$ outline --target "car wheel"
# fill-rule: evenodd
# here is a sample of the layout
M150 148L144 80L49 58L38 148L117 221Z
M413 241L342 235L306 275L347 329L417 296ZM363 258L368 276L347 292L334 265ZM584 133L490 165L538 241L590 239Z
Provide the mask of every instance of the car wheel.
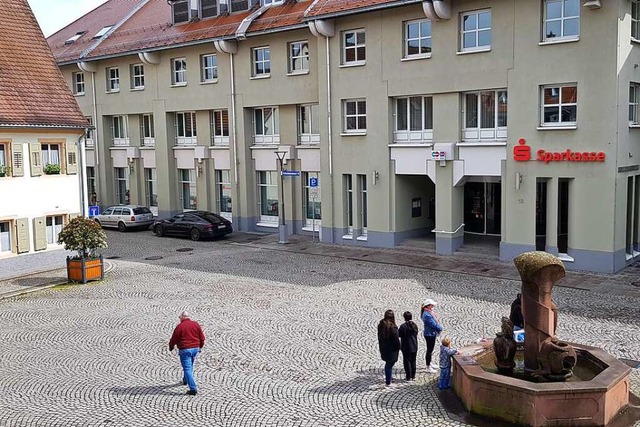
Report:
M195 228L192 228L190 234L191 240L196 241L200 240L201 236L201 234L199 230Z
M101 228L102 226L102 225L99 220L96 219L95 221Z
M155 228L155 233L158 237L162 237L164 235L164 231L162 226L161 225L157 225Z
M124 222L119 222L118 225L118 230L121 232L125 232L126 230L126 224L125 226Z

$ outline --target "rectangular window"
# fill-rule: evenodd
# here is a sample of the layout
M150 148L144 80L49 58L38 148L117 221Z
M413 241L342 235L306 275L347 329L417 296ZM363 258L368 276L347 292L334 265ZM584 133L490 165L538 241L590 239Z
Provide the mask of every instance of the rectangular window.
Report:
M365 236L367 235L368 220L368 214L367 210L368 200L367 175L362 174L358 175L360 197L360 220L362 228L362 235Z
M216 170L216 178L218 194L218 211L221 216L229 220L232 218L232 191L230 174L230 170Z
M113 145L128 145L128 135L127 116L112 116L112 125Z
M190 5L189 7L190 0L183 0L181 1L176 1L172 3L172 9L173 23L177 24L190 21Z
M305 222L304 229L318 231L320 227L321 219L320 181L320 174L317 172L303 172L303 188L304 192L303 207L303 211L305 214ZM318 184L312 188L310 184L312 179ZM314 229L314 223L315 221L315 227Z
M11 243L11 223L7 221L3 222L0 222L0 252L12 252Z
M361 99L357 99L353 100L343 100L343 131L346 133L359 133L366 132L366 101Z
M46 227L47 243L51 245L58 244L58 237L63 227L63 216L47 216L46 219Z
M118 92L120 88L119 75L119 67L111 67L107 69L107 92Z
M212 136L213 139L212 142L215 145L229 145L229 119L228 110L224 109L225 110L215 110L210 113Z
M186 66L186 58L175 58L171 60L172 78L172 85L177 86L187 85Z
M541 117L543 126L575 126L577 122L577 85L566 85L562 86L558 85L556 86L543 86L541 92Z
M217 81L218 75L217 58L216 54L201 55L201 82L205 83L209 83Z
M201 0L200 4L201 6L200 14L201 18L216 17L218 14L217 0Z
M466 12L461 15L460 27L461 49L462 52L488 50L491 46L491 23L492 19L490 10L481 10L483 11Z
M432 141L433 139L433 101L431 96L413 96L409 97L396 98L395 103L395 123L394 142L414 142L418 143Z
M631 38L635 40L640 40L640 0L631 0Z
M309 50L308 41L289 42L289 73L293 74L298 73L304 73L309 71Z
M629 125L639 125L638 116L638 107L640 95L640 84L636 83L631 83L629 89Z
M87 186L89 198L90 205L97 205L97 195L96 178L95 167L86 167L87 179Z
M8 149L8 144L0 142L0 172L3 172L8 175L7 173L7 169L6 169L9 164Z
M307 143L320 143L319 130L319 104L309 104L307 105L300 105L298 108L298 124L299 122L298 131L300 140L299 142L304 144Z
M141 126L142 146L155 146L155 140L154 121L153 114L143 114L141 117Z
M90 128L86 130L86 145L93 148L94 144L93 135L94 129ZM85 118L87 121L90 127L93 127L93 118L90 116L86 116Z
M144 66L143 64L135 64L131 66L131 89L139 90L144 89L145 85Z
M197 143L196 136L197 138L196 125L196 112L180 112L176 114L176 127L177 145L194 145Z
M405 22L404 31L404 58L425 57L430 56L432 50L431 27L431 20L419 20L413 21Z
M48 165L56 165L61 166L60 149L60 144L41 144L41 151L42 165L46 167Z
M468 141L490 140L493 141L506 139L507 135L507 101L508 99L506 90L499 90L495 91L489 91L471 92L464 94L464 117L463 140Z
M182 208L185 210L193 210L197 209L196 179L195 169L179 169L179 178L180 192L182 200Z
M352 175L348 174L343 175L345 194L345 198L346 216L345 220L348 227L348 234L351 235L353 234L353 226L354 222L353 211L354 207L353 192L353 184Z
M231 12L235 12L244 11L249 9L249 1L247 0L230 0L231 8Z
M129 172L128 168L114 168L115 182L116 187L115 190L116 196L116 200L118 204L128 205L130 202L129 179Z
M280 140L279 135L279 116L277 107L264 107L254 109L254 119L255 141L256 144L262 143L263 144L268 144L279 143Z
M270 47L267 46L265 47L252 48L252 77L269 76L270 74Z
M73 84L73 91L74 95L84 95L85 93L85 82L84 73L81 72L77 72L72 74Z
M546 41L562 39L576 39L579 37L580 25L580 0L543 0L544 11L543 34L543 40Z
M366 60L365 34L365 30L363 29L347 31L342 33L342 61L343 65L364 65Z
M277 223L279 214L278 207L278 197L277 176L277 172L273 171L258 171L258 186L260 210L260 222Z
M146 202L147 206L152 207L158 207L157 198L157 183L156 168L144 168L145 184L145 188Z
M285 1L283 0L262 0L262 4L265 5L274 5L281 4Z

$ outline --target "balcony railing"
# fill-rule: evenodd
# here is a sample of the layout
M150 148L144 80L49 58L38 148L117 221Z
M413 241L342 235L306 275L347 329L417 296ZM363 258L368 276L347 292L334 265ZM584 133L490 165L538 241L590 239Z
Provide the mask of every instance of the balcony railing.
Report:
M113 138L113 145L116 146L129 146L130 144L129 138Z
M176 137L176 142L178 146L192 146L197 145L197 137Z

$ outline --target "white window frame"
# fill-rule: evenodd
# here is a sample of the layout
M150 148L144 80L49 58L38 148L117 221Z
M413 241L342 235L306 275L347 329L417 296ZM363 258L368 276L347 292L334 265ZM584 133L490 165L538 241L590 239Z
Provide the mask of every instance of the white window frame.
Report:
M631 82L629 88L629 126L640 126L638 111L640 102L640 83Z
M158 194L157 189L157 168L144 168L145 189L145 193L146 203L148 207L157 207L158 205L157 198Z
M300 41L296 41L288 43L289 68L288 73L292 75L299 74L307 74L309 71L309 63L310 59L309 52L309 45L308 40L304 40Z
M72 44L75 42L87 32L83 31L82 32L78 32L73 36L66 40L64 44L67 45Z
M53 216L46 216L46 229L47 245L58 245L58 237L64 226L64 216L60 215Z
M493 141L506 141L507 137L507 130L508 116L504 116L505 121L502 126L499 120L502 118L500 114L500 108L503 104L508 110L508 94L506 89L499 89L497 90L489 90L466 92L462 94L463 118L462 139L464 142ZM487 109L484 101L488 95L493 96L493 104L491 108L493 109L493 127L484 126L483 120L486 116ZM475 96L475 115L470 117L471 112L468 109L467 100L469 96ZM474 119L476 124L468 122Z
M171 58L171 69L172 81L171 79L172 86L187 86L187 63L185 57L180 57L178 58Z
M428 143L433 141L433 97L420 95L405 97L399 97L394 99L394 143ZM421 128L419 129L412 127L412 118L411 113L415 104L419 99L420 105L420 112L421 116L420 120ZM401 108L400 101L406 102L405 108L406 120L406 129L400 129L399 122L401 115L399 109Z
M151 147L155 146L155 139L154 118L153 114L141 114L141 127L142 145L147 147Z
M221 109L217 110L212 110L210 113L211 133L212 137L212 144L215 145L228 146L230 142L229 119L229 111L226 109ZM226 118L226 127L225 124L225 116Z
M217 193L218 199L216 204L219 215L232 222L232 198L231 171L227 169L223 170L216 170L216 177ZM224 199L225 190L228 194L228 200ZM225 207L228 209L223 211Z
M319 231L321 227L321 200L320 196L321 188L320 172L303 172L302 182L303 188L303 207L302 207L305 223L302 230L307 231ZM318 196L315 200L315 205L313 200L310 196L311 187L310 186L310 178L314 177L318 180L318 187L317 185ZM311 216L309 216L309 210L311 210Z
M356 99L344 99L342 102L343 132L345 134L365 134L367 130L367 125L366 123L367 119L366 98L358 98ZM355 108L355 113L351 114L348 113L349 105L353 104ZM361 126L361 119L364 118L364 127ZM355 126L350 128L349 122L353 122ZM360 111L364 108L364 112ZM349 120L354 119L355 121Z
M342 66L358 66L366 64L366 30L362 28L344 31L341 33L342 52ZM350 35L353 35L355 44L347 46L347 40ZM349 61L347 58L347 54L349 51L353 51L354 59ZM359 35L362 35L362 41L359 43Z
M97 203L97 200L93 199L95 193L97 199L96 174L96 166L87 166L86 169L87 188L89 199L90 204L94 204Z
M298 122L298 128L299 142L302 144L318 144L320 141L319 127L320 123L319 114L319 104L303 104L298 106L297 110ZM304 128L304 123L303 116L307 117L309 130L307 132Z
M62 161L63 163L62 154L62 148L61 144L57 143L41 143L41 163L43 167L49 164L56 165L62 167Z
M254 129L254 140L255 144L280 144L279 123L279 111L278 107L261 107L259 108L255 108L253 113ZM267 111L269 114L267 121L271 123L270 127L265 126L265 117L267 117ZM260 115L261 129L259 129L259 122L255 119Z
M212 5L208 5L208 7L207 8L205 4L204 6L204 1L200 1L199 15L201 19L212 18L218 16L220 13L219 3L218 0L213 0L211 1ZM214 9L213 5L215 5L215 14L208 14L208 16L205 16L205 10L209 9L213 10ZM224 1L220 1L221 4Z
M116 200L118 204L130 204L130 189L129 172L128 168L122 167L114 167L115 190L115 194ZM121 193L121 189L125 191L125 195ZM121 188L121 184L123 185Z
M474 11L464 12L460 14L460 52L479 52L491 50L492 16L491 9L483 9ZM480 15L487 14L488 13L491 21L488 27L484 26L480 28ZM465 17L475 16L475 27L473 28L465 29ZM489 44L480 45L480 33L489 31ZM474 45L469 47L465 46L465 35L474 35Z
M427 58L431 57L432 47L432 24L430 19L421 19L404 22L404 28L403 47L404 45L403 57L407 59L412 59ZM412 41L418 41L419 50L422 50L422 41L428 41L428 52L421 52L413 54L409 53L409 43ZM409 27L413 25L417 25L418 31L417 37L411 38L409 36ZM423 35L423 24L428 24L428 35Z
M257 171L257 188L258 194L257 198L258 202L259 222L257 225L262 226L273 227L278 225L280 205L278 195L277 171ZM275 189L276 198L271 200L275 200L275 215L268 215L262 213L263 202L262 197L264 188L265 194L265 200L269 201L269 187L272 191ZM272 202L271 209L274 205ZM270 210L273 214L273 209Z
M631 39L635 41L640 41L640 0L631 0Z
M270 77L271 66L270 53L270 46L261 46L259 47L255 47L251 49L252 78L263 78ZM262 69L260 71L259 67L260 63L262 65Z
M542 127L577 127L577 119L578 105L577 101L578 91L576 83L567 83L565 84L558 84L541 86L540 95L540 122ZM545 104L544 93L546 89L555 89L559 89L558 98L558 104ZM562 121L562 107L575 107L576 111L576 121ZM544 117L545 107L550 108L558 108L558 122L545 122ZM576 102L562 102L562 93L565 88L575 88L576 92Z
M265 6L269 6L280 5L284 3L284 0L262 0L262 5Z
M181 206L184 212L185 211L197 210L197 195L196 174L195 169L178 169L179 196L181 200ZM185 200L185 196L187 188L189 193L189 201Z
M109 67L106 69L107 79L107 93L116 93L120 91L120 84L119 67Z
M100 31L93 36L93 39L97 39L102 37L114 26L112 25L107 25L109 26L104 26Z
M74 95L78 96L82 96L85 95L85 82L84 73L82 72L74 72L73 74L72 72L73 87L73 91Z
M543 0L543 7L542 38L543 42L570 40L575 40L579 39L580 33L580 10L582 1L578 0ZM548 18L547 13L548 10L547 5L551 3L560 3L560 17ZM568 20L577 20L578 24L578 33L571 35L565 35L565 25ZM549 36L547 33L547 25L553 22L560 22L560 34L555 36ZM573 15L565 16L565 5L567 1L572 1L577 3L577 15Z
M359 199L359 203L360 213L359 217L361 229L361 235L356 239L361 240L366 240L368 232L368 197L367 174L357 174L358 181Z
M131 90L141 90L145 88L145 81L144 64L141 63L137 64L132 64L130 69L131 71Z
M347 235L343 237L352 238L354 231L354 211L355 207L354 198L353 175L349 174L344 174L343 176L345 195L345 223L347 231Z
M9 144L4 142L0 142L0 166L7 167L9 167L9 163L10 161L8 154L8 150ZM9 171L5 171L5 173L7 172ZM9 175L8 172L7 175Z
M124 115L119 115L117 116L112 116L112 121L111 125L112 129L112 140L114 146L129 146L128 127L128 116Z
M184 112L177 112L175 116L176 125L176 144L179 146L188 146L197 145L197 128L196 111L186 111ZM188 132L188 123L190 126L191 132ZM182 133L181 130L181 126L182 124Z
M175 26L176 25L189 22L193 17L190 2L191 4L191 0L183 0L181 1L175 1L171 6L171 14L172 22ZM186 5L187 9L187 13L186 20L176 21L175 17L175 7L178 5L182 5L182 4Z
M87 147L94 147L95 145L94 141L93 136L94 129L89 128L88 130L87 128L86 134L85 143ZM93 120L92 116L87 116L85 117L88 122L90 127L94 126L93 125Z
M13 251L12 236L11 229L12 231L12 221L0 221L0 253L10 253Z
M200 64L201 62L201 83L214 83L218 81L218 75L217 54L205 54L201 56ZM207 60L212 59L212 64L207 64Z

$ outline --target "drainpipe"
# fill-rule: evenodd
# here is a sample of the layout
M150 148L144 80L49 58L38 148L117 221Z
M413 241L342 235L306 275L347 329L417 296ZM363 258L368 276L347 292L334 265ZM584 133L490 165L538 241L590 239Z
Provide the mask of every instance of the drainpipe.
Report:
M85 129L84 134L78 138L77 144L79 149L79 162L78 169L79 167L78 175L80 179L81 195L82 208L81 212L83 217L88 217L89 211L89 202L88 187L86 171L86 157L85 142L88 129Z
M445 20L449 20L451 17L451 7L450 0L426 0L422 2L423 11L427 18L433 21Z
M217 40L213 42L216 50L230 55L230 63L231 107L231 121L233 141L233 150L234 154L233 158L234 170L234 180L237 186L239 178L238 174L237 129L236 106L235 74L234 55L237 51L237 42L230 40Z

